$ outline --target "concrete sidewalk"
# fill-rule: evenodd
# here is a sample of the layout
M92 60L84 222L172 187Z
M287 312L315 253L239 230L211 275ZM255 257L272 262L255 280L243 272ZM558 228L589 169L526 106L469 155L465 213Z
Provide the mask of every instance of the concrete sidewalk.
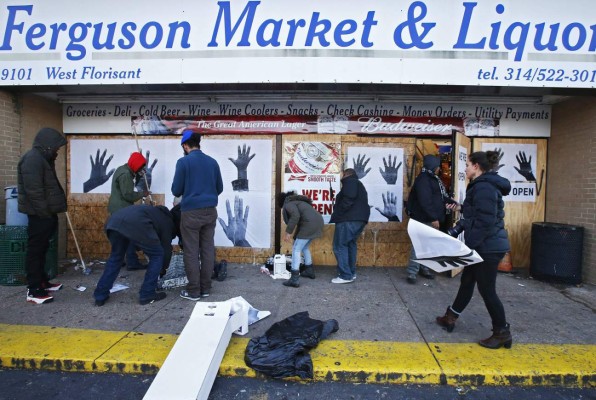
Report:
M271 311L272 315L250 327L248 336L233 337L219 371L220 376L259 376L244 363L244 349L249 338L261 335L275 322L301 311L308 311L311 317L322 320L337 319L340 329L311 352L316 380L334 380L350 382L417 383L464 385L496 384L515 385L555 385L573 387L596 387L596 288L589 285L578 287L549 284L525 278L522 274L499 274L497 289L504 303L514 339L513 349L488 350L477 345L475 341L490 335L490 320L478 293L458 321L454 332L448 333L434 323L435 316L442 314L455 296L460 279L438 276L434 281L420 278L416 286L405 282L405 270L400 268L359 268L357 282L342 285L330 284L336 269L329 267L316 268L317 279L302 279L300 288L289 288L259 272L260 265L230 264L225 282L214 282L209 301L222 301L241 295L257 309ZM65 273L54 279L66 285L50 304L38 306L25 302L26 287L22 286L0 286L0 361L2 367L33 368L72 371L141 373L153 374L157 372L187 321L195 303L178 297L179 289L169 290L166 300L144 306L138 305L138 292L144 271L122 272L117 281L131 288L115 293L103 307L94 307L92 293L102 270L96 267L89 277L68 266ZM77 286L87 287L85 292L75 290Z

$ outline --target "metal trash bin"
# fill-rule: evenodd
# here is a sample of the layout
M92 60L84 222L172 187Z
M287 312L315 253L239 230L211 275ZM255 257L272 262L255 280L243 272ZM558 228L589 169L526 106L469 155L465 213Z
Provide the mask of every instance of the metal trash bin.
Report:
M27 215L19 212L18 209L18 191L17 186L9 186L5 188L6 212L6 225L13 226L24 226L28 225L28 219Z
M27 226L14 226L0 225L0 285L10 286L27 285L26 272L26 265L25 261L28 241ZM57 233L50 241L50 245L46 254L45 267L45 271L49 279L56 277L58 266L58 256Z
M538 280L552 281L570 284L581 284L582 276L583 239L584 227L555 223L545 223L533 223L531 237L531 256L530 275Z

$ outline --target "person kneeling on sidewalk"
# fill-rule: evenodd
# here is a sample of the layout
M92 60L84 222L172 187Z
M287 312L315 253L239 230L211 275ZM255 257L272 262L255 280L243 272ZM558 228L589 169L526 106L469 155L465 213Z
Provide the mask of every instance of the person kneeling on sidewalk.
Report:
M277 196L277 204L282 210L283 221L287 224L284 240L290 243L294 232L294 240L292 252L291 278L282 285L293 287L299 287L299 276L307 277L311 279L315 278L311 253L309 247L312 240L321 237L324 223L323 216L313 208L311 199L303 195L298 195L293 191L281 193ZM300 274L300 270L301 252L304 256L305 270Z
M109 297L109 292L115 281L123 264L123 259L130 244L137 246L149 257L149 262L139 294L140 304L143 305L164 299L166 296L165 292L156 292L158 278L161 270L169 265L172 252L171 242L175 235L175 229L172 216L168 208L163 206L133 205L122 209L111 215L106 224L106 233L111 245L111 253L101 277L94 292L95 306L103 306Z

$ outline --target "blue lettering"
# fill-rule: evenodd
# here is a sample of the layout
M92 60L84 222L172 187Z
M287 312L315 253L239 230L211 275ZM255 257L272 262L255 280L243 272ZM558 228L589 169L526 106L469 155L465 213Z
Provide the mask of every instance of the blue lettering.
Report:
M581 48L584 44L586 40L587 34L584 26L578 23L571 23L563 30L562 37L562 42L564 47L569 50L575 51ZM572 30L578 29L578 34L577 42L574 46L570 42L570 35Z
M108 31L106 39L104 43L100 43L99 40L102 32L103 23L99 23L94 26L94 30L95 29L92 42L95 49L104 49L102 48L110 49L114 49L114 45L113 42L116 25L116 23L108 24Z
M27 47L33 50L38 50L42 48L46 43L42 41L36 45L33 43L33 39L37 39L43 37L47 30L45 25L40 23L36 23L38 24L34 24L28 29L25 40L26 40Z
M341 36L349 34L356 32L357 28L357 23L353 20L345 20L340 22L336 28L334 32L334 39L337 44L341 47L347 47L355 43L355 39L351 39L346 42Z
M233 27L231 27L231 18L230 1L218 1L219 10L211 41L206 45L209 47L218 47L217 36L222 18L224 18L224 25L225 45L228 46L243 20L246 18L245 25L241 40L236 44L239 46L250 46L250 43L248 39L254 18L257 6L260 4L260 1L249 1Z
M100 50L112 50L117 49L126 50L134 47L137 43L145 49L153 49L161 45L167 48L174 48L178 32L180 32L180 40L176 44L183 48L190 48L189 40L191 25L186 21L176 21L168 24L167 43L163 43L166 35L165 26L155 21L148 21L139 31L136 24L132 22L125 22L120 25L116 22L109 23L104 27L104 21L93 24L89 22L73 22L68 24L63 22L52 23L47 25L43 23L30 23L17 21L17 17L25 16L20 12L24 12L29 16L33 16L33 4L25 6L7 6L6 20L0 50L13 50L13 44L18 38L23 42L18 44L32 51L44 50L56 50L60 43L66 43L65 47L57 49L64 52L68 60L77 61L85 58L91 49Z
M361 41L362 46L366 48L369 48L373 46L373 43L369 41L370 32L373 26L377 25L378 22L374 20L375 11L369 11L366 18L363 22L363 33Z
M278 20L268 19L262 23L257 32L257 42L259 46L264 47L270 45L274 47L280 46L279 36L282 24L282 20ZM271 37L268 39L264 39L265 31L271 24L272 30Z
M121 31L124 39L119 39L118 44L120 48L125 50L133 47L135 43L135 37L134 32L137 28L136 24L132 22L127 22L123 24Z
M70 41L65 49L67 52L67 59L74 61L80 60L84 58L87 51L84 45L78 44L86 39L87 35L87 28L92 26L91 23L87 24L80 22L73 24L70 28L68 33ZM78 52L78 55L74 55L70 52ZM81 32L77 36L77 31Z
M152 49L158 46L162 39L163 35L163 29L159 23L155 21L151 21L144 25L140 32L139 42L144 48L148 49ZM148 33L152 27L155 31L155 36L153 42L149 43L147 40Z
M551 32L547 43L542 45L542 37L544 33L545 23L541 23L536 25L536 36L534 42L534 48L539 51L543 51L543 50L547 49L554 52L558 48L555 43L558 32L559 27L560 23L550 25Z
M294 43L296 32L298 27L305 27L306 25L306 21L302 19L298 19L300 20L293 20L287 21L287 23L290 28L287 38L286 42L286 46L292 46Z
M477 3L469 3L462 3L465 9L462 21L460 25L460 29L457 41L453 48L472 49L483 49L485 44L486 38L483 38L479 41L475 43L466 43L469 28L473 10L476 7Z
M331 28L331 22L326 19L319 21L320 12L313 12L313 17L310 23L305 43L306 46L312 46L315 37L318 37L319 43L324 47L328 47L331 43L325 39L325 35ZM317 27L322 24L322 30L317 33Z
M173 48L176 35L179 28L183 28L182 37L180 43L181 48L190 48L189 38L190 34L191 27L189 23L185 21L181 22L173 22L169 24L170 31L166 45L166 48Z
M529 23L523 24L520 22L515 22L510 25L505 32L504 38L503 38L505 49L512 50L516 49L514 60L517 61L521 61L529 29ZM521 28L518 41L513 43L512 39L512 34L516 28Z
M12 36L12 31L16 31L22 34L23 33L24 23L15 24L16 11L26 11L28 15L32 14L33 5L27 6L7 6L8 12L8 16L4 36L4 40L0 49L1 50L12 50L11 42Z

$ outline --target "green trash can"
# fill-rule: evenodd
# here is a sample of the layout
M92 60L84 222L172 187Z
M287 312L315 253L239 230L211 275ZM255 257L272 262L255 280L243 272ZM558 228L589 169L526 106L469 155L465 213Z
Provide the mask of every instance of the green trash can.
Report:
M0 285L10 286L27 285L25 262L28 241L27 226L16 226L0 225ZM57 233L50 241L50 245L46 255L45 268L46 273L49 279L56 277L58 266L58 258Z

